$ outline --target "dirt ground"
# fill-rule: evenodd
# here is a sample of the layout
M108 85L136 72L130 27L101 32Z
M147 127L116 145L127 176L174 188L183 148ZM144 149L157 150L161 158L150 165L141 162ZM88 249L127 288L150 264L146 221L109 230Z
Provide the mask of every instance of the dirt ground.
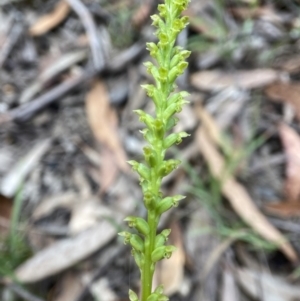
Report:
M139 272L128 247L116 234L126 228L123 219L129 215L145 216L138 178L126 163L128 159L142 160L144 142L139 131L143 127L132 110L141 108L149 113L153 112L153 106L140 86L151 81L142 63L150 58L145 48L145 42L155 41L150 19L160 1L148 0L0 0L0 301L128 301L128 289L139 290ZM300 0L192 0L185 14L190 17L190 26L179 35L177 44L192 51L187 72L178 79L179 88L189 91L189 103L180 114L175 131L183 130L191 134L182 144L173 148L167 156L182 160L181 166L164 180L163 189L166 193L188 195L180 205L163 216L160 227L172 229L169 241L178 248L171 258L158 264L154 280L156 286L162 282L171 301L300 301L300 221Z

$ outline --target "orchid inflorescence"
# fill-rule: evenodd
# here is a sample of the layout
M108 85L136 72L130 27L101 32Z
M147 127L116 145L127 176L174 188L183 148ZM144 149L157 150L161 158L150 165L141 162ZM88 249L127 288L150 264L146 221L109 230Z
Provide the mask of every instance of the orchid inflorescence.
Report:
M165 258L170 258L176 247L165 244L171 231L167 228L157 235L157 227L161 215L172 207L177 206L179 201L186 197L179 195L164 197L161 188L162 179L178 167L181 161L172 159L165 161L165 152L174 144L179 144L188 134L184 132L167 134L176 124L179 119L173 116L182 110L182 106L188 102L184 99L189 95L186 91L175 92L176 86L175 82L178 76L182 74L189 64L185 61L191 53L175 45L177 36L188 24L188 17L181 17L181 12L187 8L189 0L165 0L164 4L158 4L159 14L152 15L153 25L158 29L155 33L158 39L158 43L147 43L147 48L157 63L148 62L144 63L148 73L153 77L155 84L142 85L149 97L153 100L155 107L155 116L150 115L141 110L134 111L146 126L141 132L148 144L143 150L146 165L132 160L128 162L139 175L144 197L143 201L147 211L147 220L140 217L129 216L125 219L131 228L136 229L136 234L125 232L118 233L124 237L124 242L132 245L132 253L141 273L142 288L141 293L141 299L130 289L129 294L130 301L165 301L170 300L163 293L163 287L159 286L152 292L152 282L155 266L158 261Z

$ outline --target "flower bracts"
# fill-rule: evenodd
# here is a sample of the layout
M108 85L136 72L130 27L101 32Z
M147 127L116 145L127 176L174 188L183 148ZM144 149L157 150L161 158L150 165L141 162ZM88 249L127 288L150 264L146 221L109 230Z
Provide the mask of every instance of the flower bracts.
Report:
M156 63L146 62L147 72L154 78L154 85L142 85L148 96L153 100L155 107L155 116L150 115L141 110L134 111L146 127L141 132L149 145L143 148L145 164L132 161L128 162L139 175L144 197L144 204L148 212L147 221L142 218L130 216L125 219L131 227L138 231L134 234L125 231L118 234L124 237L124 242L132 245L132 253L141 273L142 286L141 299L130 289L129 296L131 301L167 301L168 299L163 293L163 289L161 285L152 292L152 280L156 262L164 258L170 258L175 247L165 244L170 233L168 228L157 234L157 227L161 214L179 204L177 203L185 197L180 195L165 198L160 190L162 179L178 167L181 161L172 159L165 160L165 152L174 144L179 144L188 134L184 132L167 134L176 124L178 120L174 115L182 110L182 106L186 103L187 92L175 92L175 82L178 76L182 74L188 65L186 61L191 52L175 45L177 35L188 25L188 17L181 17L181 12L187 8L189 0L165 0L165 4L158 5L159 15L152 15L153 25L158 29L155 33L158 39L158 43L147 43L147 48Z

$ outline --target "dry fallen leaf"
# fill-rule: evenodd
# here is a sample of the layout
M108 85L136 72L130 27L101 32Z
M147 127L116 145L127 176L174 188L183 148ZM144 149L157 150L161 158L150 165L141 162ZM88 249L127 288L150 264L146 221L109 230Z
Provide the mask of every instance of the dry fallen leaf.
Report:
M151 13L152 8L153 4L153 0L146 0L148 1L141 2L141 4L140 6L134 14L132 18L132 24L138 28L140 28L148 19Z
M298 133L294 129L283 123L279 124L279 132L286 154L287 158L286 169L286 177L285 186L286 198L290 201L298 202L300 195L300 137Z
M50 300L57 301L72 301L77 300L84 289L84 286L80 278L80 275L72 271L66 273L63 277L57 284L57 286L58 294L52 299Z
M278 67L281 68L286 71L293 74L298 73L300 70L300 56L299 54L295 54L295 55L287 57L281 62L278 63Z
M259 7L253 7L255 8L249 7L235 7L230 9L231 12L234 16L244 20L247 19L252 18L250 19L258 18L274 23L281 23L282 19L277 13L272 6L263 6Z
M12 200L0 195L0 238L2 238L9 233L9 230L10 220L12 212L13 204Z
M100 201L95 198L90 198L92 199L82 202L78 203L72 210L72 216L69 225L70 231L72 235L80 233L94 226L102 219L106 216L111 216L111 211L105 206L101 205Z
M69 13L70 9L70 7L68 3L62 0L56 4L56 5L53 11L48 14L45 15L38 19L29 29L29 33L33 36L39 36L44 34L58 25L66 18Z
M114 182L118 174L118 169L115 163L114 162L114 155L110 152L108 148L104 147L103 147L100 154L102 159L102 162L99 177L99 183L101 183L100 193L105 193Z
M32 217L33 220L35 221L44 217L51 214L53 211L59 207L62 207L71 209L75 204L79 202L79 200L78 196L75 192L71 191L67 192L66 190L66 192L62 194L49 197L44 199L36 208L33 212Z
M284 218L300 217L300 202L296 203L292 201L286 201L282 202L273 204L266 204L264 207L264 208L268 213Z
M262 295L264 301L292 301L299 300L300 292L299 285L293 285L289 283L283 278L275 276L263 271L257 271L244 268L242 269L236 269L236 279L241 285L249 295L258 300L261 300Z
M105 85L102 81L98 80L93 85L86 98L86 110L89 123L94 135L98 141L104 144L111 151L114 156L116 164L122 171L127 172L128 170L127 160L125 152L122 146L118 135L117 116L116 111L110 106L109 99L109 95Z
M292 105L295 111L298 118L299 120L300 118L300 84L296 82L290 83L278 82L276 82L266 87L265 92L270 99L274 101L281 102L286 102Z
M169 296L179 291L183 282L184 272L185 254L183 246L182 238L182 234L178 223L173 223L170 228L171 228L171 233L169 239L169 243L173 245L177 248L175 252L172 255L170 259L159 262L155 271L154 277L154 281L157 286L163 283L164 289L164 293Z
M94 300L112 301L116 301L119 300L118 297L115 292L111 289L109 280L106 278L101 278L94 282L90 285L90 289L91 293L94 298Z
M296 252L291 245L276 228L271 225L265 217L258 209L244 187L240 184L230 175L226 175L226 179L224 179L225 163L224 159L212 141L208 133L204 124L201 128L199 128L196 134L196 139L198 143L200 151L206 160L209 166L213 176L222 181L222 192L240 217L263 237L268 240L278 245L281 249L291 261L295 262L298 260Z
M107 220L103 219L98 225L76 237L60 240L39 252L20 266L19 266L15 272L15 276L20 282L27 283L32 283L53 275L65 269L70 267L90 255L110 241L116 234L117 230L113 224Z
M31 171L36 165L43 156L49 149L51 145L51 139L47 139L38 142L22 159L15 163L15 164L2 180L0 187L0 193L6 197L10 197L14 196L17 191L20 187L24 180Z
M278 74L275 70L271 69L255 69L253 70L241 70L233 72L225 72L220 70L202 71L192 74L191 78L191 82L194 87L206 91L212 91L219 90L227 88L231 86L235 86L239 87L243 89L251 89L260 88L272 83L278 79Z
M129 180L125 176L119 178L111 195L114 201L113 208L105 207L106 214L96 226L72 238L63 239L56 242L37 253L16 269L15 275L22 283L32 283L53 275L62 271L72 266L90 255L102 247L106 245L109 241L115 237L118 230L118 224L122 223L124 218L132 213L134 206L134 199L132 196Z
M239 301L240 299L238 287L234 277L233 273L230 268L226 267L223 270L222 281L223 285L222 286L221 301Z

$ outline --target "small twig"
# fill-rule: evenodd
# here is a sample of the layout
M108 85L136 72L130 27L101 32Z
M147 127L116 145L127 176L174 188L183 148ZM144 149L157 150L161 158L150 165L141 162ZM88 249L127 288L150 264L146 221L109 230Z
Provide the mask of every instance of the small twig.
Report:
M106 70L110 72L118 72L125 68L128 63L132 61L140 55L145 48L145 43L136 43L124 51L114 58L110 60L106 67Z
M16 294L24 300L29 301L45 301L45 300L38 297L37 297L24 289L24 288L14 283L14 284L9 285L9 289L10 289Z
M137 43L132 46L110 61L113 62L104 67L104 66L98 70L93 68L87 70L80 75L76 77L62 83L52 89L44 94L40 96L28 103L26 103L4 114L0 115L0 125L5 123L14 121L19 122L23 122L28 120L33 117L36 113L55 101L64 95L93 77L99 73L101 73L104 71L113 72L117 72L121 70L131 61L140 55L144 49L144 45Z
M25 121L31 118L32 116L43 108L50 104L57 99L87 80L91 78L96 74L95 70L89 70L76 77L66 81L60 84L54 88L27 104L22 105L17 108L10 111L8 115L0 116L0 124L10 121L15 121L20 122Z
M2 67L10 53L12 49L17 42L22 33L24 28L23 27L20 23L16 23L12 28L10 32L8 37L6 39L3 46L0 49L0 68L2 68Z
M97 31L95 23L89 11L83 3L79 0L67 0L70 5L75 12L77 13L83 24L87 33L89 40L91 48L93 58L94 66L96 70L99 70L104 67L105 61L102 48L99 40L97 36Z
M90 287L96 280L105 275L110 268L113 261L117 258L122 254L126 253L126 248L125 246L121 246L117 251L112 253L110 258L101 265L100 266L94 275L92 275L91 279L86 283L85 287L79 296L76 297L74 301L82 301L86 299L88 294L90 290Z

